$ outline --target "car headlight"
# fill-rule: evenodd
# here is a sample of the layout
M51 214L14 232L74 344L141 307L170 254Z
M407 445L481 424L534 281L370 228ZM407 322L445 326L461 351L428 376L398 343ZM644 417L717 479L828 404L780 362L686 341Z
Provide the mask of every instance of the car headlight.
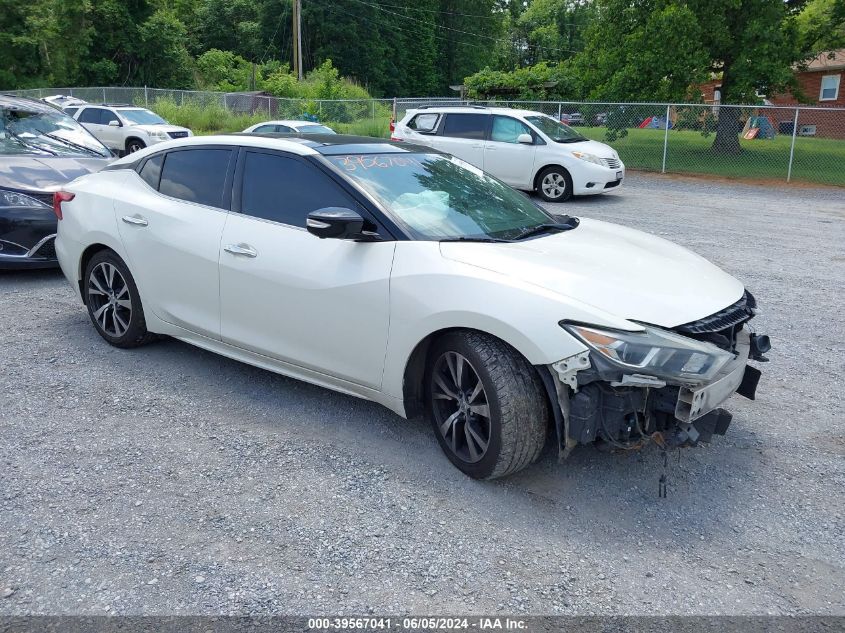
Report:
M9 208L51 208L51 206L33 197L17 192L0 189L0 207Z
M577 151L573 151L572 155L578 159L593 163L598 165L605 166L603 162L600 158L595 155L590 153Z
M727 362L734 358L733 354L712 344L689 338L661 328L647 326L641 331L629 332L563 323L563 327L582 341L594 351L621 368L676 382L697 383L711 380Z
M169 135L164 131L159 131L158 130L150 132L150 136L158 140L167 140L169 139Z

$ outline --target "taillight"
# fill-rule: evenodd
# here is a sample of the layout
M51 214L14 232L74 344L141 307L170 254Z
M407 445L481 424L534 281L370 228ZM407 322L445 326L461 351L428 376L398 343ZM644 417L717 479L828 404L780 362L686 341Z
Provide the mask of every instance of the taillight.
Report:
M391 135L390 140L393 141L404 141L404 139Z
M75 194L63 191L58 191L53 193L53 210L58 220L63 220L63 215L61 206L62 202L74 200Z
M391 118L389 128L389 132L390 130L391 134L395 131L395 119L393 118Z

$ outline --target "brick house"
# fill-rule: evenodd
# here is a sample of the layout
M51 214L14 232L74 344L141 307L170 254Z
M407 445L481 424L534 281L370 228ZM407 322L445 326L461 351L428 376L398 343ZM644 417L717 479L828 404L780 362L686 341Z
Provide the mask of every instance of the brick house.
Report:
M820 107L845 108L845 48L827 53L822 53L808 63L805 69L796 68L796 78L807 102L801 105L792 93L777 94L768 97L765 102L775 106L811 105ZM800 135L845 139L845 111L829 112L814 110L805 110L800 113L798 125ZM719 79L714 79L698 87L705 103L718 106L721 100ZM789 110L776 110L771 112L777 120L772 122L776 127L780 124L781 131L785 131L784 124L791 130L791 116Z

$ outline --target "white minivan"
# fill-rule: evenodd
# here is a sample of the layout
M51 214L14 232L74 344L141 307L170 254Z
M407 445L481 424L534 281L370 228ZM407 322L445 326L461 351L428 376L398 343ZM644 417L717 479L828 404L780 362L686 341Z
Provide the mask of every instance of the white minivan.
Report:
M393 132L392 138L426 145L453 155L485 171L517 189L537 192L545 201L556 202L566 201L573 195L594 195L619 187L625 177L625 168L616 151L606 144L588 139L572 128L542 113L517 109L474 106L435 106L408 110Z

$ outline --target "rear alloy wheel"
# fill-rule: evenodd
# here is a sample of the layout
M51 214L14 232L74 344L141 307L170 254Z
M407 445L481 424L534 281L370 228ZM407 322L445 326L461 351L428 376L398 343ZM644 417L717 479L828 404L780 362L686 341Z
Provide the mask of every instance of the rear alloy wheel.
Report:
M467 331L446 334L433 345L426 374L426 393L433 429L440 445L451 462L465 474L477 479L491 479L511 474L531 464L540 454L546 438L548 409L543 388L535 369L515 350L494 337L478 332Z
M572 182L571 177L565 169L558 167L550 167L545 170L538 176L537 193L545 200L551 202L563 202L568 200L572 195Z
M86 303L91 320L100 335L112 345L123 348L135 347L153 340L154 336L147 331L142 308L136 285L124 262L112 251L105 250L95 254L86 267L84 289Z

